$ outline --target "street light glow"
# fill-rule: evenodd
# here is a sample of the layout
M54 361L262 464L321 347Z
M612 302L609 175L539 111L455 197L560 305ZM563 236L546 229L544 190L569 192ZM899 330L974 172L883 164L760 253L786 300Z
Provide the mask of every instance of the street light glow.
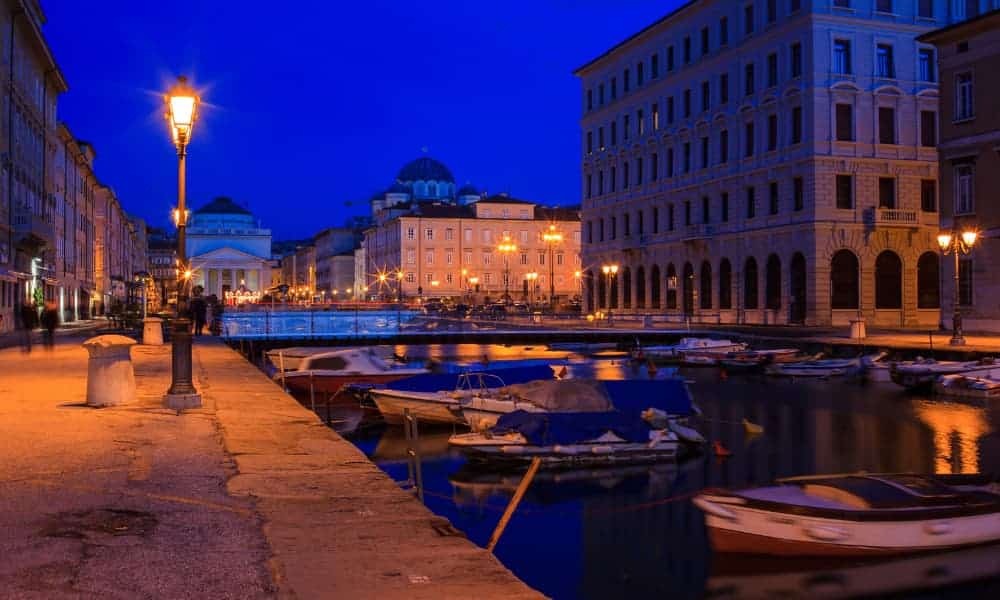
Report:
M165 97L168 110L167 117L170 123L173 140L177 144L186 144L190 139L194 123L197 118L197 108L199 99L193 88L189 85L186 77L181 76Z
M950 248L951 244L952 236L948 233L942 233L937 236L937 241L941 250L946 251Z
M975 245L978 235L976 231L972 230L967 230L962 233L962 239L964 244L970 248Z

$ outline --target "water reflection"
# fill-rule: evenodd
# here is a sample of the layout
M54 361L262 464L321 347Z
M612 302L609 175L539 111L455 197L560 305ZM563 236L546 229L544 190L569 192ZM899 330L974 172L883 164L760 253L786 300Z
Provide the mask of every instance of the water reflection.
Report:
M952 402L919 400L915 402L914 410L918 418L932 430L936 456L934 468L936 473L979 473L980 467L978 441L990 431L985 408Z

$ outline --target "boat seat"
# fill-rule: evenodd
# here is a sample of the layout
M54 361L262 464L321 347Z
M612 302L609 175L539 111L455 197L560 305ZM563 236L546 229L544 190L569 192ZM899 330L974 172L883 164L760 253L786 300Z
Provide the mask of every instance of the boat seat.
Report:
M809 495L832 501L861 510L867 510L872 508L871 504L862 498L845 490L825 485L808 484L803 487L803 492Z

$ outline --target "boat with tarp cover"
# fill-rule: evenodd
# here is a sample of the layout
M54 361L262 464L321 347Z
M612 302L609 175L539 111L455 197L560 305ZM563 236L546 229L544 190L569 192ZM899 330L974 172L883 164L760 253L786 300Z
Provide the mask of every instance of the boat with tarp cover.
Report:
M1000 541L1000 484L981 475L860 474L822 475L781 479L775 485L728 491L705 491L693 500L704 513L713 547L717 552L795 556L877 556L942 550Z

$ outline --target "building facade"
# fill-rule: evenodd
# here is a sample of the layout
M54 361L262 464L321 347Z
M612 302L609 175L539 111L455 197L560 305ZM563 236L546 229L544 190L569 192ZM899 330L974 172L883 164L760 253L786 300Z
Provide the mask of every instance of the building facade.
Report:
M178 273L177 264L177 239L167 235L163 229L149 227L147 235L147 258L148 270L153 281L153 288L151 302L155 309L161 309L171 305L176 305Z
M238 290L256 299L261 297L271 279L271 231L260 226L251 212L227 197L218 197L192 213L186 233L186 248L192 272L192 287L201 286L206 297L214 295L221 301L227 301L227 293L235 294Z
M337 290L337 296L346 298L361 297L355 288L355 267L354 260L355 248L360 244L360 234L352 228L328 228L314 237L316 264L316 292L323 297L329 298L333 296L333 291Z
M938 83L933 46L916 41L917 35L962 18L970 3L945 0L753 0L749 2L694 0L621 43L576 71L582 83L582 161L584 295L586 310L651 311L704 322L786 324L842 324L861 318L879 326L935 328L939 325L937 158ZM618 265L617 275L603 275L605 266Z
M937 47L941 79L939 167L940 179L942 229L959 233L969 228L979 232L978 240L967 255L959 254L959 281L956 289L954 256L946 257L942 265L942 318L950 327L956 299L963 316L963 327L969 330L998 332L1000 328L1000 276L992 267L1000 261L1000 206L991 197L1000 187L1000 107L1000 81L991 79L992 68L1000 69L1000 10L994 10L971 20L925 34L920 39Z

